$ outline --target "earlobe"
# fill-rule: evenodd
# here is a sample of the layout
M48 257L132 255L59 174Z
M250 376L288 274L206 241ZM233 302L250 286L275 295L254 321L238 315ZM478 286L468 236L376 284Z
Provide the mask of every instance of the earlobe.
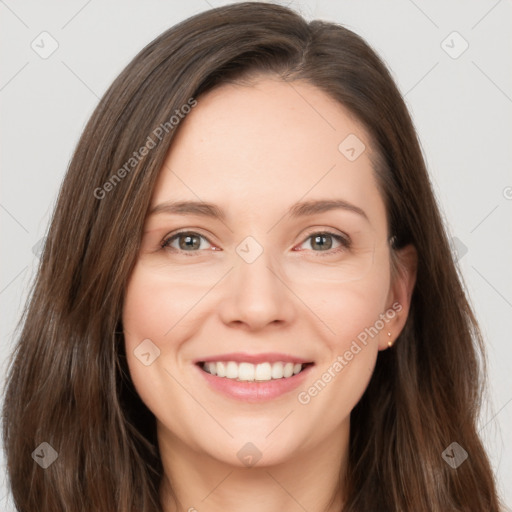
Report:
M411 244L395 251L396 270L393 274L388 299L388 311L393 312L393 316L386 326L385 335L380 337L379 350L383 350L392 347L405 325L409 312L413 292L416 281L418 257L416 248Z

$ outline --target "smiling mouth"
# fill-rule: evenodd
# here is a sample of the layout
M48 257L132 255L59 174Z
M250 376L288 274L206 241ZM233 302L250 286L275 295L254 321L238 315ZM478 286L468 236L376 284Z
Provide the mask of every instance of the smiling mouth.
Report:
M283 379L289 379L302 372L309 366L313 365L313 363L269 362L254 364L248 362L222 361L216 362L199 362L198 365L203 371L211 375L241 382L265 382Z

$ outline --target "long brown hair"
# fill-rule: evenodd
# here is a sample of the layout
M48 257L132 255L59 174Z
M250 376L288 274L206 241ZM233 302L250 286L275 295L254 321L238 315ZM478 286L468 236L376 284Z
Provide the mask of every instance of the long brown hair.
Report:
M346 501L344 512L395 511L412 512L499 511L493 474L476 428L483 384L483 342L454 262L414 128L406 106L385 65L362 38L338 24L316 20L309 23L288 8L264 3L242 3L214 9L190 18L163 33L139 53L108 89L84 130L61 187L36 280L22 320L22 328L10 365L3 414L3 437L12 494L18 511L113 512L145 512L161 510L159 490L163 472L157 445L154 418L135 392L126 364L121 319L125 287L137 257L143 224L157 177L178 127L168 121L173 114L213 87L257 73L271 73L287 81L306 80L348 108L367 129L378 157L374 169L387 207L389 232L395 236L395 249L413 243L419 255L416 284L407 324L392 349L381 352L367 391L352 412L348 474L340 481ZM443 459L442 452L455 440L470 456L455 470ZM44 470L30 456L45 441L59 454L56 460ZM139 151L150 138L155 144L147 152Z

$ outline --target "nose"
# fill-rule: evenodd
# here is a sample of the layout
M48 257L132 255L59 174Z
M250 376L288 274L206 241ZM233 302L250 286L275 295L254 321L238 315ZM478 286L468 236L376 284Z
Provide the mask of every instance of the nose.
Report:
M248 263L241 259L228 276L225 283L225 293L220 305L219 313L223 323L228 324L242 326L251 331L261 330L268 325L283 325L292 321L296 314L296 310L293 291L287 286L284 278L280 276L279 270L270 260L265 251L254 262Z

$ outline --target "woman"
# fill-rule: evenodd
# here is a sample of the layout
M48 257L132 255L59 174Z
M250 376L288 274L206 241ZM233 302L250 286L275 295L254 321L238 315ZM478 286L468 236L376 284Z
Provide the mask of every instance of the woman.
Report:
M309 23L285 7L243 2L194 16L167 31L141 51L110 87L84 130L61 190L36 281L10 371L4 409L4 440L14 500L19 510L65 511L299 510L318 511L499 511L499 504L491 467L475 428L481 390L481 335L458 278L412 122L403 101L384 64L361 38L339 25L317 21Z

